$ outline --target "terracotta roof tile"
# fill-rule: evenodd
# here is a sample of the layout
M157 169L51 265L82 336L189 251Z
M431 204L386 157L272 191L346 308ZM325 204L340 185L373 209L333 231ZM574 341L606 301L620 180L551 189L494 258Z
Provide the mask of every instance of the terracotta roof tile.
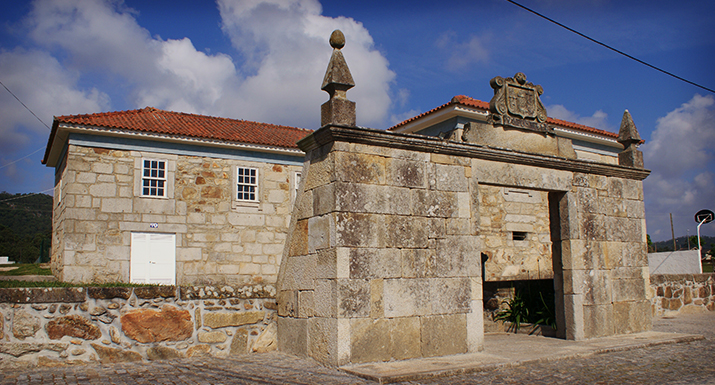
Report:
M167 111L149 107L143 109L80 115L55 116L55 121L59 123L92 126L133 131L181 136L195 138L218 140L298 149L296 142L313 131L307 129L241 120Z
M449 106L458 104L486 111L489 111L489 103L463 95L459 95L452 98L450 102L399 123L389 128L390 131L394 130L409 123ZM547 118L547 123L581 131L588 132L614 138L618 138L618 134L603 130L575 123L553 118Z

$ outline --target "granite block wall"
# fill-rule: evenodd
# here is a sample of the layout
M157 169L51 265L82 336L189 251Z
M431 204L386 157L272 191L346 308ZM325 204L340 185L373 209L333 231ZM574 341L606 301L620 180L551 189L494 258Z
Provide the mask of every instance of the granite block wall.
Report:
M271 351L277 349L275 288L271 285L199 287L193 286L114 287L108 288L93 287L0 289L0 367L38 366L56 366L73 364L172 359L207 355L224 358L237 355Z
M69 145L64 167L58 168L58 181L53 219L54 234L52 256L52 272L62 281L79 283L128 282L130 278L130 249L132 231L176 234L176 281L177 285L194 284L238 284L275 283L293 205L295 176L301 167L271 163L97 148ZM139 190L142 158L167 160L167 198L142 197ZM245 204L234 199L236 166L257 168L259 175L259 203Z

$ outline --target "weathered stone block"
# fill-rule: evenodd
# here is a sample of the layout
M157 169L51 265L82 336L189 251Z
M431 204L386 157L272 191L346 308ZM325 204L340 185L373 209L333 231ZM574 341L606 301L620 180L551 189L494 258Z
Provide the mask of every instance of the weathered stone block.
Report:
M584 295L584 305L591 305L610 304L612 300L612 284L609 271L605 270L587 270L583 276L585 283L583 291Z
M386 170L387 174L386 179L387 184L393 186L415 188L427 188L426 169L427 162L401 159L389 158L386 162Z
M278 317L278 347L279 351L301 357L307 357L308 337L308 319L289 318L283 317Z
M431 314L430 285L428 279L415 278L417 279L384 279L384 308L386 317L405 317Z
M315 315L319 317L336 317L337 313L337 280L333 279L315 279L314 306Z
M368 317L370 312L370 286L368 280L348 279L337 279L338 298L338 316L350 318L363 317Z
M648 301L643 300L639 301L614 302L613 306L614 326L614 332L617 334L622 334L635 333L650 330L652 326L650 305Z
M612 286L612 298L613 302L634 301L641 301L646 299L646 283L643 278L629 279L620 278L611 280ZM689 287L688 292L689 294Z
M232 356L243 355L249 353L248 348L248 330L244 329L237 329L232 339L230 347L230 355Z
M152 346L146 350L147 359L154 361L155 360L172 360L177 359L184 358L184 355L179 351L175 349L170 348L161 346Z
M428 239L428 218L394 215L389 215L385 217L385 227L387 231L385 235L385 243L387 247L404 248L426 248Z
M337 180L348 182L375 184L385 185L385 168L385 157L357 153L339 152L335 152L335 176Z
M0 302L5 303L52 303L56 302L63 303L71 303L84 302L86 298L85 288L0 288Z
M350 324L351 336L351 363L375 362L416 358L421 357L420 336L420 322L418 317L394 318L372 320L368 319L353 319Z
M51 320L46 324L45 328L49 338L54 340L67 336L89 340L94 340L100 338L102 334L98 326L94 324L88 319L79 315L69 315Z
M166 298L172 298L176 296L176 286L153 286L151 287L140 287L134 288L134 293L137 298L143 299Z
M198 332L197 335L198 341L201 343L221 343L225 342L228 338L225 332L221 331L213 331L209 332Z
M297 317L302 318L306 318L314 316L314 290L309 290L307 291L298 291L298 300Z
M192 336L193 332L193 324L190 313L186 310L180 310L174 306L164 305L160 311L148 309L143 309L131 310L121 316L122 330L126 336L142 343L165 341L177 341L186 339Z
M397 278L401 276L402 270L400 250L395 248L386 249L364 248L356 248L347 250L348 253L350 273L349 277L353 279L384 278Z
M261 333L256 340L251 350L257 353L264 353L276 350L278 346L277 345L277 323L270 323Z
M443 314L466 313L470 311L471 297L471 285L470 278L438 278L429 280L430 288L431 314Z
M383 215L352 213L338 213L335 217L335 245L339 247L385 247L385 223Z
M457 193L446 191L422 190L413 190L412 194L413 209L412 213L416 216L431 217L457 217L459 214L459 203Z
M469 184L465 172L465 168L462 166L439 164L435 164L433 171L431 170L434 174L430 176L430 185L439 190L444 191L465 192L469 190Z
M27 354L39 352L43 350L47 350L57 352L62 352L68 348L69 344L65 343L0 343L0 353L8 354L18 358Z
M139 353L132 351L126 351L121 349L115 348L106 347L98 344L92 343L91 345L96 352L100 362L103 364L125 362L141 361L142 357Z
M33 337L40 328L40 319L23 310L17 310L13 313L12 324L12 330L14 337L23 340L28 337Z
M613 305L609 303L610 304L598 305L583 305L584 329L584 338L593 338L613 335L615 330L614 327L614 322Z
M308 330L308 354L317 361L327 365L336 366L339 364L338 355L338 320L334 318L313 317L307 320Z
M203 325L215 329L224 327L245 325L252 324L263 321L265 317L265 311L247 311L245 312L209 312L204 314Z
M466 327L467 323L465 314L454 314L450 315L441 315L421 317L421 352L423 357L442 356L467 353L467 331Z
M309 253L313 253L318 250L327 248L336 243L336 224L333 215L335 214L327 214L319 217L313 217L308 220L308 247Z

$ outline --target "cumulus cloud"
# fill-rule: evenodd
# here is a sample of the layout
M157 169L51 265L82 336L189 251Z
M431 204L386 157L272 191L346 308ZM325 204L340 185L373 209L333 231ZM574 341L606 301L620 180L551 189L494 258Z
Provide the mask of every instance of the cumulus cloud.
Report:
M648 231L655 241L670 238L670 229L669 214L672 212L676 236L684 235L689 228L691 236L697 228L692 216L702 208L715 209L715 176L713 172L715 168L715 98L711 95L705 96L695 95L691 100L659 119L650 139L640 148L644 152L645 166L653 172L644 182ZM706 234L713 234L712 227L702 227Z
M574 112L570 111L562 105L551 105L546 107L549 117L564 120L581 124L596 128L613 132L617 129L609 124L607 114L601 110L597 110L592 116L582 116Z
M67 65L79 71L87 70L120 76L129 91L128 98L137 109L148 105L164 109L262 121L314 128L318 126L320 106L328 97L319 89L331 52L327 40L333 29L341 28L348 39L344 53L357 85L348 95L357 103L358 124L381 126L387 119L387 113L391 105L390 84L395 76L384 56L375 49L369 32L359 23L349 18L333 18L322 16L320 3L315 0L219 0L218 5L222 20L222 29L240 54L236 59L221 53L209 54L196 50L189 37L177 40L165 40L154 36L136 22L135 12L119 2L107 0L37 0L26 21L32 39L43 48L67 57Z
M13 50L0 52L0 72L4 84L37 115L48 125L52 123L50 119L53 115L62 115L69 112L77 113L98 111L107 107L108 99L106 94L94 88L83 89L78 86L79 74L64 68L56 59L46 52L18 48ZM11 96L3 90L0 101L0 114L3 118L3 123L0 127L0 152L7 155L13 155L17 149L27 145L42 146L50 131Z
M490 36L481 36L470 35L466 41L460 41L459 37L455 31L449 31L444 33L436 40L435 45L442 50L448 53L449 57L446 62L446 68L451 71L459 71L469 67L474 64L487 63L490 57L489 51L484 44L489 40Z

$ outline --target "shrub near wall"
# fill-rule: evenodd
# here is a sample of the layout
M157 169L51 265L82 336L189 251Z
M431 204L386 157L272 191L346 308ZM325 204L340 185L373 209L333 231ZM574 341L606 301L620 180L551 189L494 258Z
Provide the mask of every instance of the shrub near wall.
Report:
M650 295L653 313L654 316L660 316L675 312L682 312L687 313L692 312L715 311L715 274L662 274L662 275L650 275Z
M173 286L96 288L98 287L0 289L0 367L28 365L53 366L90 362L109 363L127 361L170 359L207 355L222 357L275 350L276 315L275 288L270 285L235 287L177 287Z

